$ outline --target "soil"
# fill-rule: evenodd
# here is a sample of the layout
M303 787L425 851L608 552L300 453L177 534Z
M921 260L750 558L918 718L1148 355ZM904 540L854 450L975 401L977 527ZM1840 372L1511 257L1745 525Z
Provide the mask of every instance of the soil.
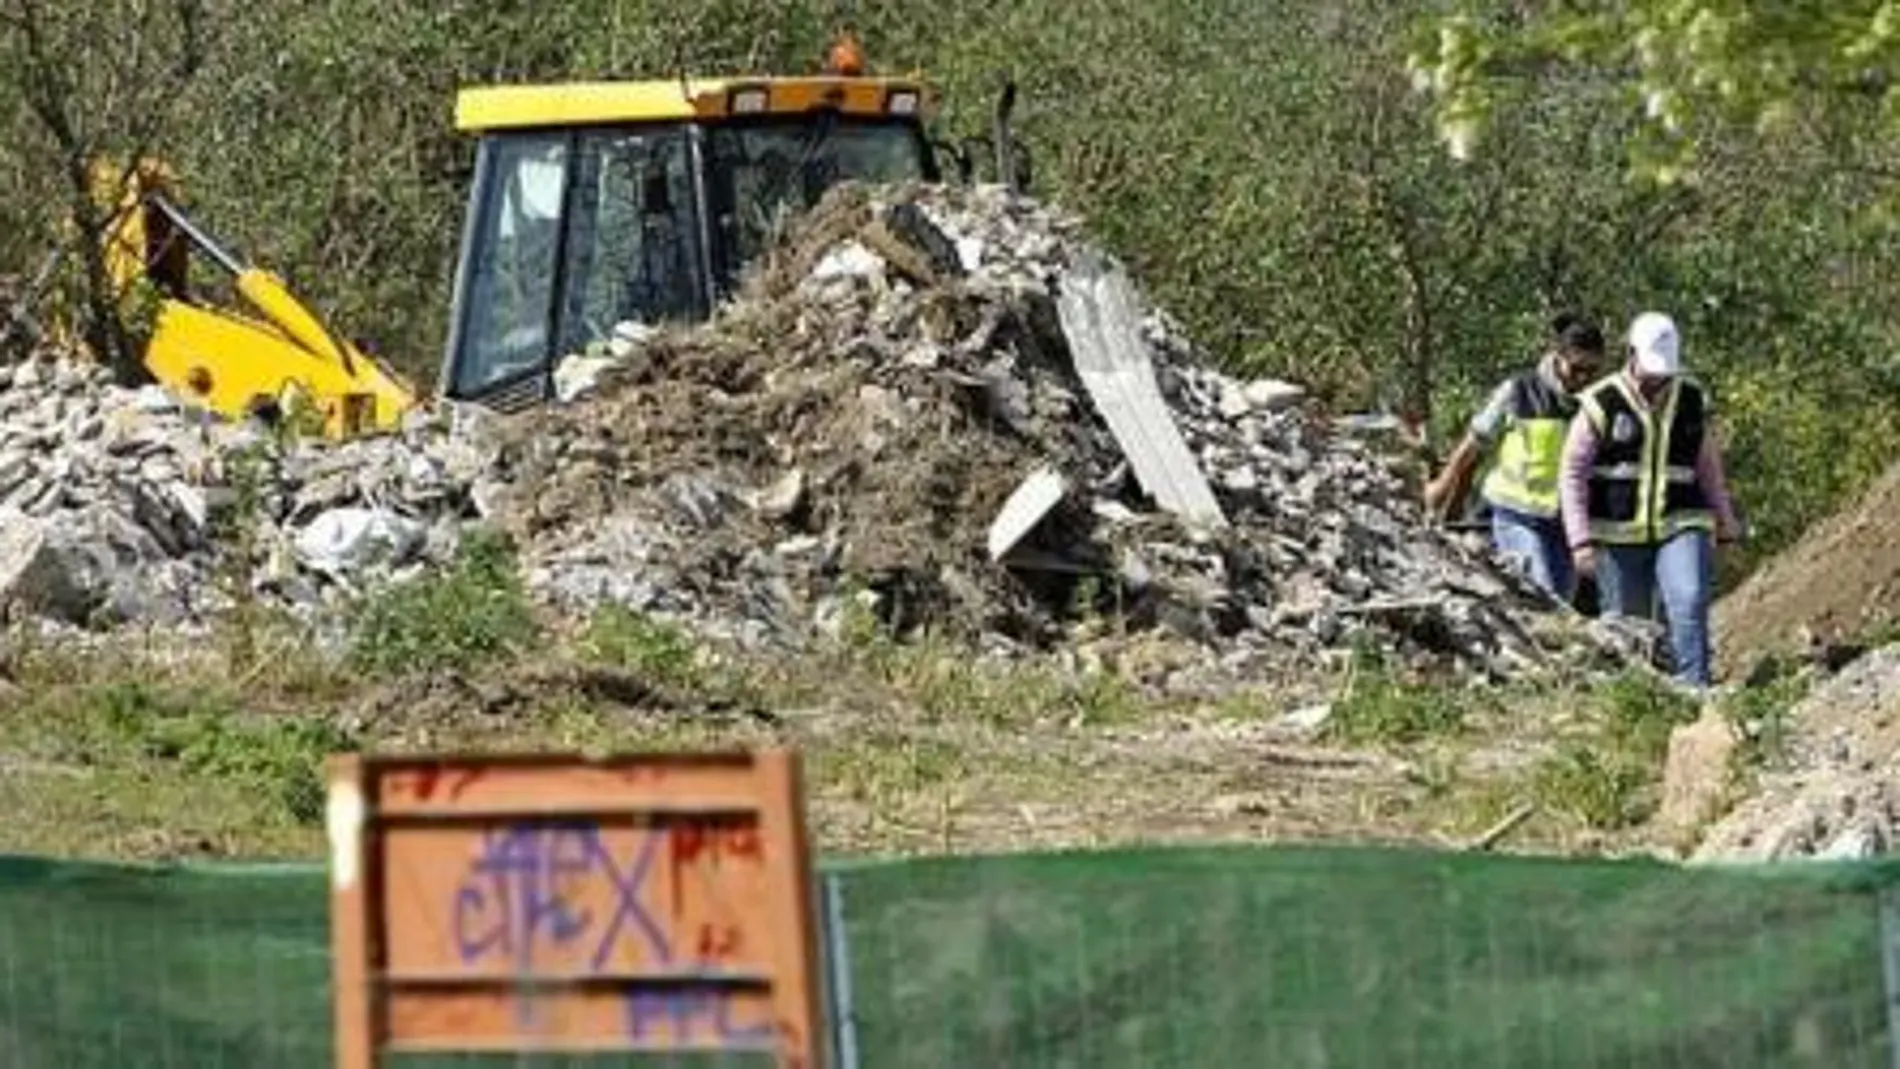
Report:
M1843 640L1891 618L1900 607L1900 540L1894 536L1894 518L1900 515L1900 466L1896 466L1866 491L1862 498L1810 531L1799 543L1767 563L1715 606L1713 620L1717 672L1723 678L1737 678L1768 653L1799 652L1812 645Z

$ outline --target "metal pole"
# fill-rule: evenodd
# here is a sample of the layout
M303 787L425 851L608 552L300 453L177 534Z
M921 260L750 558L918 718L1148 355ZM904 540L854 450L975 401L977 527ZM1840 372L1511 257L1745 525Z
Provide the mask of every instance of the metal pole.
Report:
M842 878L835 872L823 876L822 889L825 914L824 928L834 1050L838 1069L859 1069L855 1009L852 992L851 965L844 919Z
M1895 1069L1900 1069L1900 889L1885 887L1877 893L1879 925L1885 986L1889 1064Z
M241 274L246 267L236 255L223 247L178 208L161 195L151 194L150 201L172 224L182 231L217 263L232 275Z

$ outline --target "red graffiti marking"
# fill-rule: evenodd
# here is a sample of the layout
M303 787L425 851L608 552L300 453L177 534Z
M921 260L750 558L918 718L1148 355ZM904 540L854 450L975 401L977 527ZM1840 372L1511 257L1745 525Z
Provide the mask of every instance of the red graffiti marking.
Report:
M455 781L450 787L448 793L448 799L452 801L458 800L466 789L482 778L484 774L483 770L472 768L462 769Z
M418 769L405 775L400 775L395 778L395 785L399 788L406 786L411 794L420 801L429 801L434 794L441 778L442 770L439 766L431 766L426 768Z
M707 922L701 926L697 944L699 958L705 962L716 962L730 959L741 954L744 941L742 929L736 925L715 925Z
M392 787L399 791L405 789L419 801L427 802L433 799L444 778L445 766L433 765L412 770L392 778ZM465 768L456 772L447 792L447 800L456 801L468 787L484 775L481 769Z
M677 916L683 904L683 876L686 869L709 859L716 866L722 858L760 862L764 857L763 840L756 825L729 827L689 824L670 828L670 857L674 909Z

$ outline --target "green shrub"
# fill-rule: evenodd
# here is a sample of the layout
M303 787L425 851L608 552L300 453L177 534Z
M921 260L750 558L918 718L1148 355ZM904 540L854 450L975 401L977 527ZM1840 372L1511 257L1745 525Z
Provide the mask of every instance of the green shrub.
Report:
M539 629L515 565L513 549L505 538L485 530L465 534L453 566L441 575L426 575L373 592L353 607L350 624L352 665L371 674L389 676L445 670L466 670L512 658L538 640Z

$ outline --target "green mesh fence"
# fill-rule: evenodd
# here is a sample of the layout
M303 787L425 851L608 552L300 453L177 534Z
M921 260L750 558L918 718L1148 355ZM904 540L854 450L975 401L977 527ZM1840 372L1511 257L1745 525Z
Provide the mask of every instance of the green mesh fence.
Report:
M840 889L851 984L841 994L859 1066L1611 1067L1892 1067L1880 907L1900 868L1880 865L1740 871L1685 870L1653 863L1567 862L1327 849L1157 851L909 862L828 869ZM154 870L15 859L0 862L0 1067L60 1069L322 1067L330 1062L326 884L317 868ZM738 1060L389 1058L396 1067L738 1065Z
M864 1065L1419 1067L1869 1067L1890 1065L1877 891L1893 869L1765 874L1692 871L1650 863L1587 863L1332 850L1150 852L959 862L919 862L856 873L845 886L850 949L864 999L855 1009Z

